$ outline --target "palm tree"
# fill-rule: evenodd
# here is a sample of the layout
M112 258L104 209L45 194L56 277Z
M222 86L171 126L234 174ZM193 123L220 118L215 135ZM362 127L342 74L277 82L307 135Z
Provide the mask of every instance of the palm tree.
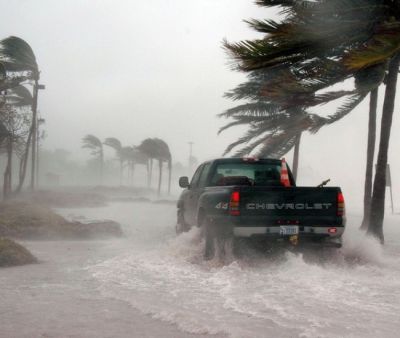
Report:
M123 171L124 161L123 148L121 143L118 139L113 137L109 137L108 139L107 137L104 143L104 144L110 147L115 150L116 155L120 163L120 185L122 185L123 177Z
M155 143L153 138L148 138L144 140L143 140L139 146L137 147L140 152L144 154L147 158L148 160L147 167L148 177L147 184L150 189L152 179L153 159L157 159L158 153L158 146L156 142Z
M376 138L376 116L377 110L378 92L378 88L377 88L370 92L370 104L369 111L368 132L367 151L366 168L364 187L364 208L363 219L360 228L364 230L368 228L369 224L370 217L372 192L373 172L373 166L375 150Z
M160 139L156 138L153 140L157 143L158 149L158 156L157 158L159 162L159 178L158 191L158 195L160 195L161 188L162 174L162 164L163 162L167 162L169 174L168 189L168 194L170 194L171 183L172 167L172 159L169 147L167 143Z
M11 89L7 91L6 99L7 103L16 109L25 109L32 106L33 99L32 95L28 89L21 85ZM29 130L28 136L24 144L24 150L21 149L20 153L19 178L19 182L15 192L21 192L25 179L26 175L28 158L29 154L29 150L32 137L32 124Z
M248 124L252 126L260 124L264 120L272 121L264 132L274 132L262 139L265 143L281 129L279 140L281 141L282 150L290 151L291 147L287 148L288 143L295 147L293 162L293 172L296 177L297 172L301 134L304 130L304 120L294 141L294 132L285 135L286 124L290 120L285 117L289 114L305 114L308 108L316 105L320 105L345 96L350 96L344 105L340 107L336 113L328 118L321 118L314 114L308 125L309 130L313 133L317 132L321 126L333 123L349 113L356 105L364 99L370 89L377 86L382 80L382 68L374 67L380 71L374 76L369 76L368 81L361 81L364 72L358 72L355 90L348 91L326 92L322 94L315 94L316 91L332 84L342 78L337 75L343 73L342 68L336 61L327 60L319 63L312 62L302 67L302 72L298 75L294 72L281 67L264 70L251 71L247 82L240 85L224 96L234 100L241 100L246 99L251 101L228 110L219 116L234 118L233 122L222 128L222 130L238 124ZM315 67L321 69L322 65L329 66L329 72L321 79L304 78L306 74L310 74ZM251 128L247 135L232 145L236 146L241 143L248 143L252 136L258 139L263 130L259 128ZM270 156L273 154L266 152L261 152L262 156ZM246 149L251 151L254 147L250 144ZM368 75L373 72L369 68ZM284 117L277 119L277 115ZM284 152L279 152L282 157ZM259 146L259 142L254 145ZM344 78L348 76L343 74Z
M168 163L169 174L168 193L170 193L171 180L172 170L172 159L170 151L168 146L166 142L160 139L156 138L147 138L137 147L139 151L146 155L150 163L149 164L150 169L149 171L148 186L152 185L151 184L152 166L152 160L154 159L158 160L159 166L159 176L158 191L158 195L160 195L161 189L162 177L163 161Z
M100 177L100 179L101 183L103 179L104 157L103 144L100 140L100 139L93 135L89 134L82 139L83 144L81 148L85 148L91 150L91 155L92 155L98 158Z
M398 73L400 62L400 54L396 53L392 58L389 65L383 108L381 123L381 131L376 170L371 201L368 233L378 238L383 245L384 241L383 224L385 205L386 183L386 171L388 159L388 152L390 136L396 91Z
M32 106L32 133L31 137L32 143L32 154L31 177L31 189L34 190L36 161L37 114L37 108L40 72L34 52L28 43L19 37L11 36L0 41L0 62L8 72L12 72L17 74L11 82L16 85L27 79L30 79L34 81Z
M133 185L134 174L136 165L140 164L145 165L147 166L148 160L147 156L140 151L136 146L128 146L126 147L122 147L121 152L122 157L125 162L127 163L128 169L128 176L129 177Z
M6 198L9 196L12 191L12 181L13 155L16 150L21 150L23 145L23 141L28 133L30 122L30 115L28 114L17 111L14 107L7 105L0 115L0 120L6 131L6 137L5 148L7 156L7 163L4 175L3 192L3 197Z
M126 162L128 171L128 180L129 180L133 183L134 173L136 164L147 164L147 158L142 154L140 152L135 146L124 146L126 147L122 147L120 151L120 155L122 162Z
M343 65L344 72L340 74L340 78L356 77L361 71L368 74L370 69L381 68L394 56L399 49L399 40L400 24L397 20L399 13L399 6L397 2L364 0L348 1L344 7L342 1L317 1L313 2L303 1L287 1L261 0L256 2L263 6L282 6L287 16L282 22L251 20L250 25L257 30L269 34L265 39L231 44L225 42L225 47L229 50L239 69L247 71L258 69L268 69L281 66L291 69L291 74L303 74L303 67L308 65L314 61L326 57L339 60ZM375 186L379 185L376 181L384 182L384 178L387 158L387 145L390 134L382 130L380 153L377 160L383 162L375 178L372 208L376 217L376 221L371 229L371 233L383 240L383 236L377 228L381 228L383 219L384 193L378 192L375 205L380 211L374 211L374 204ZM387 103L384 107L388 112L384 116L385 121L384 127L390 129L391 121L390 112L394 95L386 92L390 89L388 80L385 95ZM376 88L380 82L363 93L352 98L352 102L347 102L347 108L353 108L371 91ZM343 117L343 111L332 118L332 122ZM313 75L318 86L320 73L316 71ZM325 67L324 71L329 70Z

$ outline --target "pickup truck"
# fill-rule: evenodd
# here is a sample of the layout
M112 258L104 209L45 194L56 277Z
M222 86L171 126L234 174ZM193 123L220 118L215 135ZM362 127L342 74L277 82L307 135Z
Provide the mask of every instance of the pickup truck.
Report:
M284 160L272 159L237 158L223 158L205 162L198 167L189 183L188 177L184 176L179 179L179 185L183 190L177 204L177 233L187 231L194 226L201 227L205 237L204 255L206 259L212 258L218 250L222 250L227 240L238 238L262 238L269 242L285 242L292 245L315 243L325 246L340 248L342 244L341 238L343 234L345 225L345 208L343 195L339 187L297 187L292 174ZM286 183L282 179L283 169L286 171Z

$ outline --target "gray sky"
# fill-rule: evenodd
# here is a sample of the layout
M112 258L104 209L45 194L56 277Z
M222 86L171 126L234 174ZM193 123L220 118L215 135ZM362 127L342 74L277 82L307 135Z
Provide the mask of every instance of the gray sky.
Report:
M244 79L244 75L230 72L221 44L222 38L238 39L255 36L241 20L256 15L259 9L247 0L214 0L190 1L185 0L115 1L86 1L19 0L15 1L2 1L3 7L7 6L7 16L2 9L0 25L1 36L18 35L30 43L36 54L42 73L42 82L46 84L46 91L40 93L40 109L47 122L48 138L45 145L52 147L80 148L81 137L90 132L101 138L115 136L125 144L137 144L146 137L159 137L166 140L177 160L186 161L188 154L188 141L195 142L195 154L200 158L219 155L227 144L226 137L221 137L216 147L216 132L223 122L214 116L229 106L230 102L222 98L222 94Z
M235 104L223 98L223 93L245 80L245 75L230 71L225 53L220 46L224 36L231 41L257 37L241 20L254 17L265 18L269 12L254 5L252 0L149 0L145 1L75 0L0 0L0 26L1 38L16 34L26 40L35 51L42 73L42 80L47 89L41 93L39 107L46 122L48 137L44 143L47 148L66 148L82 158L81 138L89 132L101 138L117 137L126 145L139 144L145 137L160 137L168 143L175 159L182 162L187 161L189 147L187 141L194 141L194 153L200 160L220 156L226 146L242 134L240 129L229 131L217 137L217 130L227 121L216 118L216 114ZM368 101L349 116L332 126L324 128L316 135L303 137L300 168L301 182L312 184L331 176L334 185L342 185L351 200L361 202L365 161ZM400 201L400 161L397 155L400 138L397 134L400 124L397 104L395 114L390 152L393 179L396 185L395 193ZM324 114L329 107L320 107Z

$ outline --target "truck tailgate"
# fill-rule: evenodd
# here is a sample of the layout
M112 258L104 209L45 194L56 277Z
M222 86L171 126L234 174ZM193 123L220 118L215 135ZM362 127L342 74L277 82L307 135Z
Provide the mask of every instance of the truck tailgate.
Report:
M271 225L290 224L327 226L336 225L334 226L342 225L342 217L338 215L338 196L341 188L333 187L322 188L312 187L245 187L237 187L240 191L240 223L244 225L249 224Z

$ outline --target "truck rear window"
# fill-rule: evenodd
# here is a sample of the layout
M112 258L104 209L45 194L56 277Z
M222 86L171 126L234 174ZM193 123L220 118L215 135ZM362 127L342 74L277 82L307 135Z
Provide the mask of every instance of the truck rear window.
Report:
M236 185L272 186L281 186L280 175L281 165L276 163L222 163L217 165L216 169L211 180L211 186Z

